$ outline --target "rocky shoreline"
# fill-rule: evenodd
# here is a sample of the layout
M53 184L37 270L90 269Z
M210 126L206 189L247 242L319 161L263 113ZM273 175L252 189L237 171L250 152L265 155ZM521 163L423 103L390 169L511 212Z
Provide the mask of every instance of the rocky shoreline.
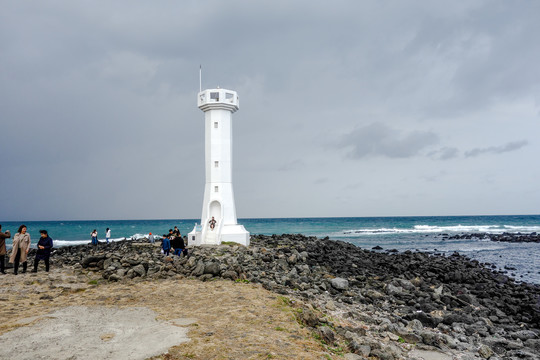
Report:
M453 235L451 236L447 234L438 234L445 240L449 240L474 239L489 240L497 242L511 242L515 243L520 242L531 242L540 243L540 236L538 233L534 232L528 234L516 233L511 233L505 232L501 234L485 233L469 233Z
M348 359L374 357L384 359L415 358L414 351L438 351L454 358L469 359L540 359L540 286L517 282L502 273L493 271L483 264L457 254L447 256L408 251L403 253L383 253L362 249L348 243L298 235L283 235L277 236L252 236L250 247L227 244L216 246L190 248L190 257L163 256L156 245L126 241L93 247L89 244L55 249L51 258L52 266L68 267L76 271L98 273L109 282L128 282L136 278L154 279L182 276L207 281L221 278L241 282L260 283L264 288L307 305L298 314L298 319L311 329L329 348L342 348Z

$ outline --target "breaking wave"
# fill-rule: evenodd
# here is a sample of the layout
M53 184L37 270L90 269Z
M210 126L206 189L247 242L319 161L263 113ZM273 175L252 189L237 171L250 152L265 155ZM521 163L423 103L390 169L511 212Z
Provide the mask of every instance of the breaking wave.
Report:
M540 226L521 226L499 225L464 225L444 226L422 225L416 225L412 228L369 228L342 230L341 235L349 236L370 235L409 234L414 234L453 233L485 233L500 234L506 232L510 232L515 233L520 232L525 233L536 232L540 232Z

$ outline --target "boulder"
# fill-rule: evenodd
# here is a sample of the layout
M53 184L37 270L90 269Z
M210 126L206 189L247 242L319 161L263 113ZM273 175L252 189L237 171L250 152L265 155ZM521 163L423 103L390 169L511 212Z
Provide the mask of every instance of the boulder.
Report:
M539 338L539 335L535 332L531 330L521 330L514 332L510 333L510 336L515 339L519 339L523 341L525 341L531 339L535 339Z
M301 321L304 323L308 326L312 327L316 327L319 323L319 319L317 315L310 309L304 309L299 315Z
M209 263L204 266L204 274L210 274L213 276L219 276L220 274L220 264L216 262L212 262L214 263Z
M141 277L146 275L146 271L143 265L142 264L138 264L132 268L136 275Z
M229 270L225 271L221 274L222 278L227 279L235 280L238 278L238 274L235 271Z
M116 274L111 274L108 278L109 281L118 281L122 279L122 277Z
M326 326L321 326L318 328L318 332L321 337L321 338L325 343L330 345L334 344L335 340L335 334L330 327Z
M387 294L390 295L398 295L403 293L403 289L400 287L395 286L390 283L391 284L387 284L386 289L385 288Z
M204 281L205 281L209 280L213 278L213 275L211 274L204 274L199 277L199 280Z
M359 343L358 340L353 340L349 342L349 350L356 354L360 355L366 358L370 355L371 351L371 347L368 345Z
M96 264L96 266L98 262L105 259L105 256L103 255L96 256L92 255L93 256L88 256L84 257L81 261L81 265L85 268L90 266L90 264Z
M484 344L483 344L479 347L478 351L479 355L483 358L485 359L489 359L494 353L492 349L488 346Z
M346 279L337 277L337 278L330 279L330 283L334 289L341 290L345 290L349 288L349 281Z
M194 270L192 271L191 275L194 276L198 276L196 277L203 275L205 271L205 266L203 262L201 261L199 261L196 266Z

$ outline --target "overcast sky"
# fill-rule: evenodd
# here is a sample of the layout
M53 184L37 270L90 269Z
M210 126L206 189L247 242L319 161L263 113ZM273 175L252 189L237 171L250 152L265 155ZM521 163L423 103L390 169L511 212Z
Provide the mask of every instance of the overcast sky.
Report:
M238 91L241 109L233 115L234 147L233 180L238 218L358 216L540 214L540 1L276 1L0 1L0 220L137 219L200 218L204 184L204 113L197 108L200 63L203 68L203 88L221 87Z

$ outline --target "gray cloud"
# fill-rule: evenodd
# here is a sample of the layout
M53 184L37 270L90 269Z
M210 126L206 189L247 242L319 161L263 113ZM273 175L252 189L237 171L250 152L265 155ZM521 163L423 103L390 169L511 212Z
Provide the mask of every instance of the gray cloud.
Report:
M374 0L333 3L277 0L271 1L115 1L78 2L62 0L50 2L3 1L0 22L0 220L68 219L191 218L199 217L204 183L204 115L196 106L199 64L203 65L203 89L218 86L239 91L241 109L233 115L234 147L233 175L238 217L331 216L485 213L539 213L540 196L535 179L540 178L540 170L534 167L540 144L532 140L540 131L538 117L540 44L535 37L540 31L539 2L512 3L477 0L440 3L426 0L408 0L389 4ZM498 164L466 161L460 149L471 149L464 156L506 152L506 156L497 157ZM477 140L487 138L500 145L512 137L523 141L485 148ZM524 193L537 195L524 197L506 190L510 183ZM422 186L422 204L412 195ZM473 179L493 178L489 187ZM530 172L530 177L517 176L523 168ZM343 161L343 151L357 161ZM448 175L432 178L446 169ZM463 174L474 174L461 183ZM492 193L501 194L494 204ZM396 204L395 199L412 199ZM361 184L347 190L347 184Z
M453 147L443 147L443 148L431 152L427 155L434 159L441 160L447 160L457 158L459 155L459 151L457 148Z
M344 136L338 144L339 147L352 148L348 154L351 158L361 158L369 156L380 156L392 158L407 158L419 155L422 150L434 144L438 143L438 136L431 132L419 131L405 132L389 128L386 124L379 123L375 123L356 129Z
M500 146L495 146L483 148L475 148L469 151L465 151L465 157L474 157L485 154L499 154L513 151L518 150L522 148L528 144L528 141L524 140L511 142Z

